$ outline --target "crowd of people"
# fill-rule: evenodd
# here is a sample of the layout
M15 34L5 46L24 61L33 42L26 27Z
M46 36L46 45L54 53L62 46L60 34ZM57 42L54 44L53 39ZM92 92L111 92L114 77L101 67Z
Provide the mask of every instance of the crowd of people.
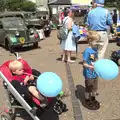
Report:
M88 30L86 39L87 39L89 46L88 48L85 48L83 55L83 75L85 79L85 99L87 104L92 107L95 107L100 105L99 102L96 101L96 96L98 85L98 76L95 71L94 68L94 62L99 59L103 59L105 57L105 53L108 45L108 34L107 32L108 26L111 27L114 21L115 25L116 23L116 15L115 13L114 15L112 19L112 16L108 10L104 8L104 0L97 0L94 2L92 2L92 6L87 15L86 21L85 23ZM76 51L76 47L78 49L76 46L76 39L80 39L79 28L77 27L73 27L74 25L74 21L72 17L73 16L72 11L71 9L66 9L64 13L65 16L63 20L63 25L66 31L67 35L67 39L63 40L62 39L61 45L62 51L63 49L62 61L66 61L69 63L73 63L76 61L71 60L71 53L74 51ZM117 13L116 12L116 11L113 12Z

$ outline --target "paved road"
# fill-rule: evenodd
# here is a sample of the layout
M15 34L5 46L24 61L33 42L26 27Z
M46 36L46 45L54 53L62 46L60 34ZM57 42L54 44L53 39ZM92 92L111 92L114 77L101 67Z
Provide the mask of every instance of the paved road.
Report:
M57 41L55 32L53 32L51 36L45 40L40 42L40 44L39 44L41 48L40 49L36 49L24 51L20 52L20 55L34 68L42 72L46 72L49 71L57 73L62 79L63 81L63 89L68 91L68 83L66 71L64 63L62 63L59 59L61 52L59 48L59 46L58 41ZM71 102L71 98L70 96L66 98L65 98L64 102L65 101L69 109L69 110L66 115L66 113L61 115L60 118L62 120L73 120L73 115ZM14 55L10 56L9 52L4 50L3 48L0 48L0 64L7 60L15 59ZM0 95L1 95L0 99L1 107L4 103L5 105L4 94L3 89L0 88ZM49 118L51 117L47 114L43 115L48 117L45 118L45 120L56 120L56 118ZM19 118L17 119L19 120Z
M50 71L52 72L56 72L62 79L64 84L63 89L68 91L72 90L72 98L71 100L71 96L65 98L64 101L65 101L67 105L69 110L65 113L60 116L59 116L59 120L76 120L74 119L82 120L111 120L120 118L119 110L120 102L120 96L119 92L120 84L119 80L120 76L113 81L107 82L109 81L100 80L99 83L99 91L100 95L98 96L98 100L100 100L102 105L100 109L96 111L92 111L85 108L84 103L84 79L82 75L82 67L80 63L78 62L82 61L82 54L81 54L87 45L83 44L79 45L80 47L80 52L76 60L76 63L68 65L64 64L66 63L61 62L60 56L61 52L60 48L59 43L56 37L56 31L53 31L50 37L45 40L41 41L39 44L41 48L40 49L36 49L24 51L21 51L20 54L24 59L28 61L29 64L34 68L42 72ZM8 51L6 51L2 48L0 48L0 64L7 60L14 59L16 58L12 55L11 57ZM52 113L48 113L44 115L43 116L42 120L57 120L58 116L56 117L51 116ZM1 94L0 101L0 106L4 106L5 102L4 92L1 86L0 88L0 96ZM106 57L109 57L110 51L114 49L114 50L118 49L114 43L110 43L108 49L108 53L107 51ZM77 92L77 97L78 95L79 99L76 99L76 97L74 93L75 89L80 92ZM22 120L28 120L27 115L24 119L23 117ZM74 52L73 54L73 58L76 57ZM16 120L21 120L21 118L16 118ZM76 113L75 118L74 118L74 114L72 113ZM73 82L75 83L73 85L72 81ZM68 86L70 85L71 87Z

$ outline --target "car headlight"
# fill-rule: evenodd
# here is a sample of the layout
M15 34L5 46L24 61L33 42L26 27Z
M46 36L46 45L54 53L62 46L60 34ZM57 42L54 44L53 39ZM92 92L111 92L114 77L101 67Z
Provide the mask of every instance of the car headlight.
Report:
M34 33L34 31L32 30L30 30L30 35L33 35Z
M19 32L17 30L16 32L16 36L20 36Z

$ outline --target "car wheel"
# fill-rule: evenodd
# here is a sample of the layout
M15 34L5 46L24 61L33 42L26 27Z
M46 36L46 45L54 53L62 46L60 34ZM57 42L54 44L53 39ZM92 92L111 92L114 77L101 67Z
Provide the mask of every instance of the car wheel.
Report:
M1 120L12 120L11 116L7 113L5 113L5 112L1 114Z
M35 44L34 42L34 47L36 48L40 47L39 46L37 41Z
M8 40L6 40L5 45L6 50L10 51L10 53L13 53L14 52L13 49Z
M5 49L11 51L11 47L9 42L8 41L7 39L5 42Z
M45 37L49 37L50 36L50 32L48 31L44 31Z

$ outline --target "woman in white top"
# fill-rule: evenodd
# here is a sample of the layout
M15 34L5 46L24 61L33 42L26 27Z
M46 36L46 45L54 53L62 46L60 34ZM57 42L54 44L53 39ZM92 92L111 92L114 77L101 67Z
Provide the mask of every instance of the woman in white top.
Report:
M67 56L67 62L68 62L72 63L76 61L71 60L71 55L72 51L76 51L76 46L75 41L71 38L73 38L72 28L73 24L73 18L72 20L73 13L72 15L72 10L68 9L65 11L67 12L67 16L63 19L63 21L66 31L67 34L68 32L68 36L66 40L62 40L61 45L62 51L63 49L63 54L62 61L65 61L65 57Z

